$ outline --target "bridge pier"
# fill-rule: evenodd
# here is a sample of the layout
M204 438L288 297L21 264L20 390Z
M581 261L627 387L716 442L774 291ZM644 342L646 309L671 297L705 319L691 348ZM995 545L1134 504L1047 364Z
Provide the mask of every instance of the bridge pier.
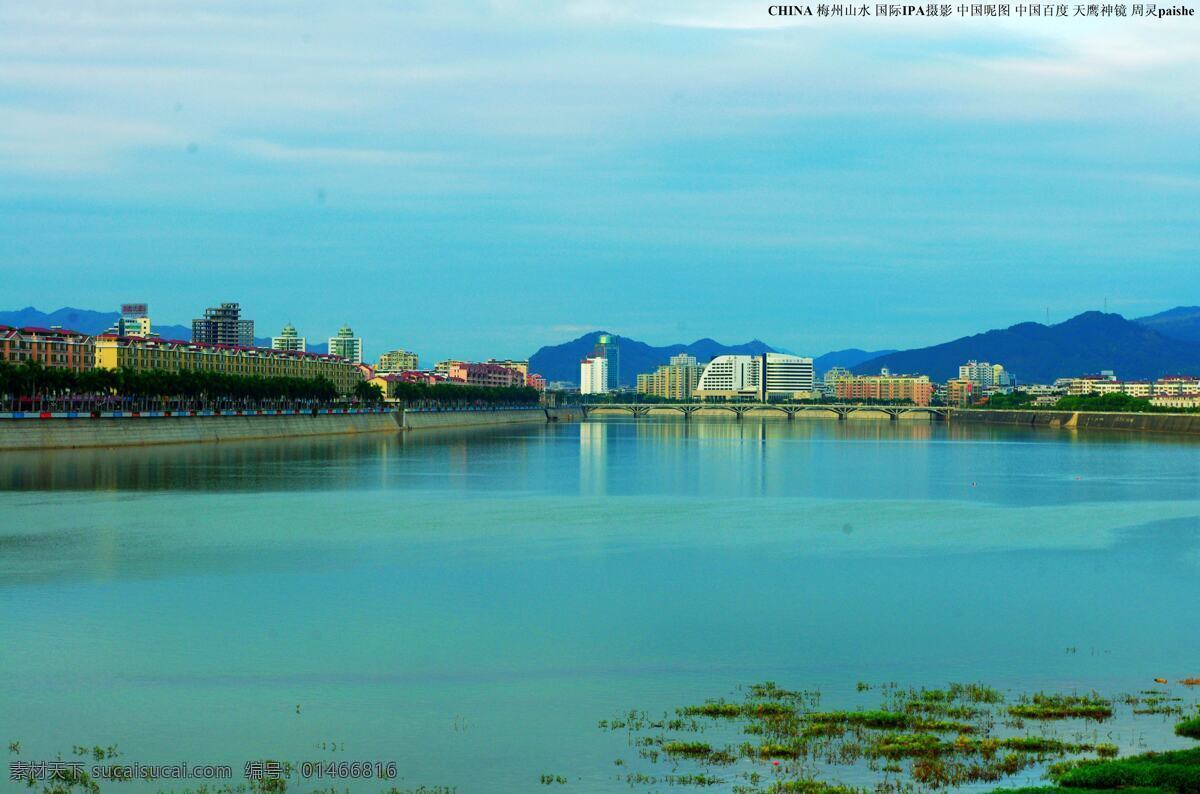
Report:
M863 411L887 414L889 421L897 421L904 415L915 413L925 415L932 421L948 421L952 412L949 408L938 406L904 406L848 404L824 404L802 405L771 403L708 403L704 404L686 403L633 404L625 403L609 404L599 403L580 405L584 419L594 412L605 410L622 411L636 418L647 416L652 408L678 410L685 420L690 420L693 414L704 408L732 411L740 422L749 411L770 410L786 413L788 421L794 421L796 414L802 411L822 411L835 414L838 421L845 421L851 412Z

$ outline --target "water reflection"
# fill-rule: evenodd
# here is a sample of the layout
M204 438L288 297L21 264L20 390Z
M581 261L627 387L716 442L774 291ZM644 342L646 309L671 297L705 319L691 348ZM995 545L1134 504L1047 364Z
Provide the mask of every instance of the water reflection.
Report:
M1194 453L1200 438L1111 432L1071 432L926 421L667 419L608 418L575 424L524 425L204 444L0 453L0 491L173 491L226 492L438 489L469 496L498 490L594 496L665 493L690 495L851 497L861 493L860 480L870 479L881 498L978 498L1004 500L1013 480L1027 481L1021 498L1047 498L1064 478L1073 481L1072 498L1105 498L1098 488L1122 489L1111 498L1131 497L1148 482L1173 484L1181 496L1195 497L1200 461Z

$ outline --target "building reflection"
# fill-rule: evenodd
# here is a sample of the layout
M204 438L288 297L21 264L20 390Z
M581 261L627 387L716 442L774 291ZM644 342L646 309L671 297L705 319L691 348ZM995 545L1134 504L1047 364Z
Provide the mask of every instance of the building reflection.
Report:
M607 451L608 437L611 426L606 420L593 422L582 422L577 425L579 437L579 494L586 496L605 496L608 491L608 458Z

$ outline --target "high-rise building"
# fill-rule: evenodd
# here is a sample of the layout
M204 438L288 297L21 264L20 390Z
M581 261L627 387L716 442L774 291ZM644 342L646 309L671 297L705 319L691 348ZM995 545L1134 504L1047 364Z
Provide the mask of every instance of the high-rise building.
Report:
M121 305L118 320L103 333L124 336L151 337L151 323L148 313L148 305L144 303L127 303Z
M601 334L598 339L593 351L591 358L604 358L607 362L606 368L607 372L606 391L616 390L621 387L620 356L619 346L616 337L608 334Z
M306 352L307 348L306 343L306 338L299 336L297 330L289 323L282 328L280 335L272 338L272 349L289 351Z
M766 353L758 355L719 355L706 366L694 393L697 398L754 399L763 401L792 398L807 399L814 396L813 362L812 358L776 353Z
M205 317L192 321L192 341L201 344L249 347L254 347L254 321L242 319L239 303L229 302L219 306L205 309Z
M580 394L601 394L610 391L609 384L610 380L608 368L609 360L605 357L589 357L581 360L580 389Z
M672 400L685 400L690 399L698 384L704 369L698 362L696 358L685 353L681 353L670 358L668 364L660 365L655 372L639 374L637 378L637 392L657 396Z
M977 388L1000 387L1008 387L1013 385L1010 373L1007 373L1003 365L971 360L959 367L959 380L971 381Z
M341 357L356 364L361 364L363 357L363 340L359 337L355 337L351 328L347 325L343 325L339 330L337 335L328 339L328 350L329 354Z
M376 368L377 372L387 373L419 370L419 359L416 353L400 349L383 353L379 358Z
M761 398L765 401L775 398L794 398L809 399L814 397L814 375L812 358L776 353L767 353L762 356L764 361L765 377L761 394Z

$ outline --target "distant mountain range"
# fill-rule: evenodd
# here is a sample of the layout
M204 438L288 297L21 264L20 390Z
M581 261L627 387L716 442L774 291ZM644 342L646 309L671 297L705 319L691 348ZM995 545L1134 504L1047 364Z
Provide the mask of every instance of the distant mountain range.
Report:
M1114 370L1120 379L1145 379L1173 373L1200 373L1200 343L1182 336L1196 329L1196 309L1176 310L1134 321L1113 313L1087 312L1055 325L1026 322L928 347L896 352L866 360L851 369L858 373L875 373L885 367L896 373L922 373L939 382L958 376L958 366L971 359L1002 364L1023 383L1049 382L1058 377L1094 373L1104 369ZM1162 326L1181 336L1168 336L1156 329Z
M696 357L701 362L707 362L716 355L729 354L757 354L776 351L758 339L739 345L726 345L709 338L700 339L688 344L678 344L656 347L637 340L612 334L618 343L620 363L620 380L623 385L634 386L639 373L653 372L659 365L666 364L670 357L685 352ZM548 381L565 381L576 383L580 380L580 360L591 354L600 335L609 332L595 331L559 345L542 347L530 357L530 371L541 374Z
M1059 377L1087 374L1110 368L1122 379L1146 379L1173 373L1200 373L1200 307L1180 307L1132 321L1114 313L1086 312L1054 326L1027 322L919 349L870 351L854 348L827 353L814 359L814 374L819 378L835 365L863 374L877 373L884 367L895 373L921 373L941 382L958 376L958 366L972 359L1002 364L1023 383L1050 382ZM757 340L740 345L724 345L708 338L691 343L657 347L619 336L622 384L633 385L638 373L652 371L675 354L686 351L702 362L722 354L753 354L781 351ZM579 360L592 352L600 330L560 345L544 347L531 357L531 371L541 372L549 380L577 381Z
M1193 342L1200 343L1200 305L1189 307L1178 307L1153 315L1136 319L1135 322L1168 337Z
M897 352L891 349L875 351L866 351L854 348L830 352L814 358L814 375L819 378L834 367L852 368L865 361Z
M28 307L14 311L0 311L0 324L18 327L38 327L47 328L54 326L89 334L99 334L111 327L119 318L119 312L99 312L94 310L65 307L49 313L42 312L33 307ZM190 326L155 325L153 330L165 338L190 339L191 331Z

